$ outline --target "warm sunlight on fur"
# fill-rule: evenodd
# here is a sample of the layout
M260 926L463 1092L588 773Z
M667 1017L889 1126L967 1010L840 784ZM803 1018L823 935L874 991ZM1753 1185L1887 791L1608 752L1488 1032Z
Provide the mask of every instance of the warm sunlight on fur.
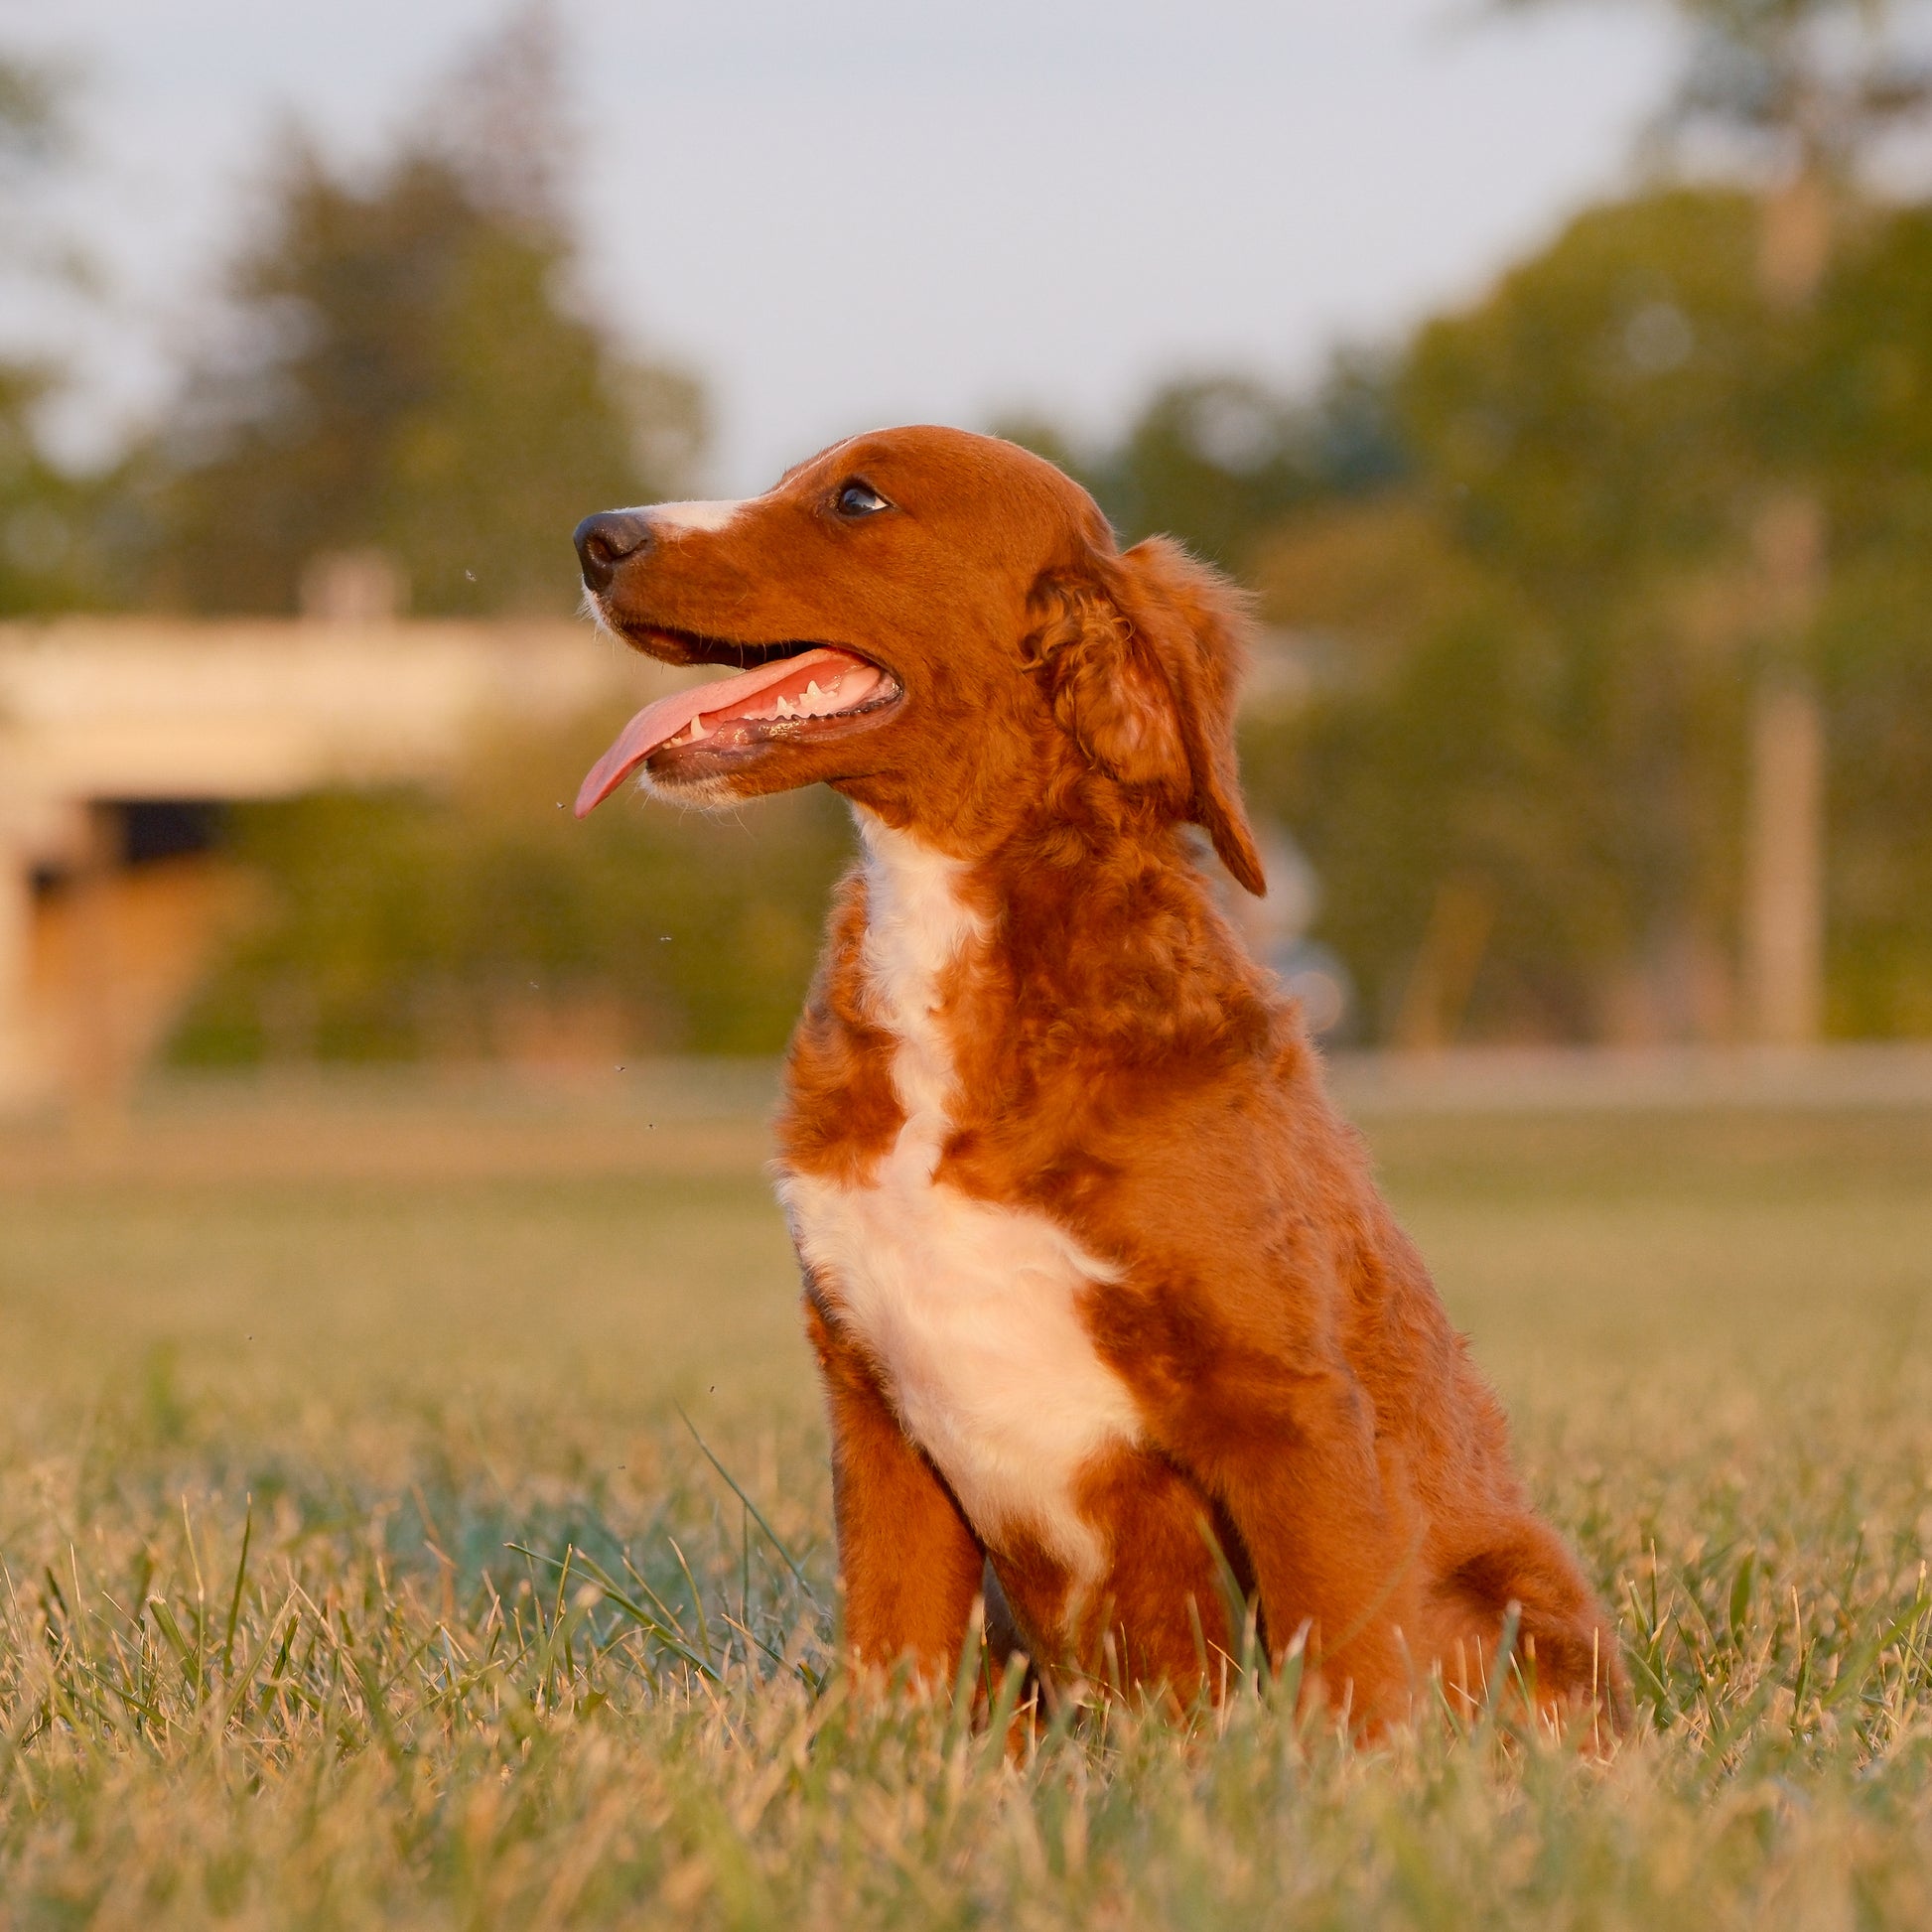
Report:
M639 713L584 786L583 811L639 768L661 794L740 798L824 780L854 805L866 856L839 894L819 977L791 1047L778 1164L830 1412L847 1640L862 1658L950 1679L990 1569L1050 1694L1094 1680L1210 1691L1237 1645L1219 1563L1255 1597L1268 1650L1301 1657L1308 1691L1371 1730L1405 1720L1435 1677L1452 1700L1480 1700L1506 1642L1540 1706L1620 1719L1626 1700L1612 1632L1572 1555L1530 1508L1511 1464L1502 1413L1445 1314L1424 1265L1376 1193L1358 1138L1334 1115L1297 1009L1244 952L1181 833L1191 820L1249 892L1264 887L1236 776L1232 715L1249 620L1238 592L1167 540L1118 551L1094 503L1056 470L1008 443L923 427L859 437L798 468L765 496L738 505L612 512L579 527L586 582L603 621L654 656L744 669Z

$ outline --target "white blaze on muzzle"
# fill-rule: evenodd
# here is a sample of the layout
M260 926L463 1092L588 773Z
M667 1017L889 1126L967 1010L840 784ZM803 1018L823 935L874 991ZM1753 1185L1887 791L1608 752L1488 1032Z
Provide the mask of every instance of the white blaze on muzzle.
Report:
M746 506L746 499L714 499L659 503L638 510L655 534L723 530Z

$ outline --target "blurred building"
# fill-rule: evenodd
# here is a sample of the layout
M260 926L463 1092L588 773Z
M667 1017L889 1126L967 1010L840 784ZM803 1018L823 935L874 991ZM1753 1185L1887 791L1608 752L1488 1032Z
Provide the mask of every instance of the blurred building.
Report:
M210 941L241 909L242 880L219 860L219 812L228 801L280 797L330 786L436 780L490 719L563 720L638 687L638 665L577 623L549 621L477 623L384 621L373 573L343 567L312 607L346 609L300 621L179 622L145 619L84 619L0 626L0 1108L17 1109L60 1097L112 1096L154 1048L204 965Z

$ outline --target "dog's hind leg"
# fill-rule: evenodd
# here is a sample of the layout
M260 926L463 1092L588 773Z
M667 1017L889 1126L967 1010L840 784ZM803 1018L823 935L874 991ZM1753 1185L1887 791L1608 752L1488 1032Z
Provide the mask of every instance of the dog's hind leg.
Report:
M908 1658L919 1681L938 1689L952 1683L981 1587L984 1553L952 1494L899 1425L866 1353L844 1335L818 1293L808 1286L805 1301L806 1323L825 1389L833 1451L834 1498L846 1647L863 1664L890 1668Z
M1454 1601L1467 1654L1486 1677L1500 1667L1520 1671L1541 1709L1559 1715L1595 1709L1614 1733L1629 1724L1629 1697L1613 1631L1572 1553L1552 1529L1532 1516L1506 1520L1449 1568L1440 1592ZM1515 1607L1514 1655L1508 1661L1497 1658L1501 1636ZM1466 1697L1478 1696L1482 1687L1472 1681L1461 1686Z

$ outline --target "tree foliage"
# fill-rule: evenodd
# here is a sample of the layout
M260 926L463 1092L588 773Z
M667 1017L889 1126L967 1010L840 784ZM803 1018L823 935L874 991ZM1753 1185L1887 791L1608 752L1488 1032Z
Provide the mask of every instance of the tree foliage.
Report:
M1175 379L1157 388L1115 445L1085 451L1055 423L1016 416L997 426L1000 432L1059 464L1086 485L1127 542L1159 531L1176 535L1198 554L1240 574L1250 570L1258 543L1298 506L1382 485L1398 473L1404 460L1389 417L1387 370L1367 357L1343 357L1309 398L1294 396L1245 375L1223 374Z
M364 185L346 177L300 138L289 142L273 174L264 225L231 266L229 338L201 363L142 462L150 508L148 599L203 612L292 612L307 569L319 555L374 548L400 565L416 613L458 615L569 608L576 594L567 534L586 509L678 491L702 428L696 386L671 369L633 360L575 304L569 228L555 203L546 39L530 39L534 16L514 22L508 42L451 91L453 105ZM478 94L499 130L493 143L478 128Z
M1506 276L1476 310L1432 321L1416 339L1401 375L1401 417L1423 468L1472 553L1528 578L1553 606L1589 610L1637 575L1695 565L1740 537L1748 504L1738 499L1739 481L1767 463L1796 427L1781 406L1796 348L1788 322L1765 309L1754 284L1755 207L1744 195L1682 189L1585 213L1548 249Z
M90 508L90 490L48 460L40 431L40 412L62 383L64 372L55 356L15 354L0 359L0 619L65 608L82 598L80 533ZM68 158L70 148L67 90L58 72L17 59L0 55L0 295L74 280L72 249L47 233L39 193Z
M1386 1023L1400 1005L1447 888L1479 892L1492 919L1468 1022L1478 1034L1722 1035L1731 1023L1748 673L1770 627L1750 542L1766 479L1797 473L1815 482L1827 506L1835 567L1808 647L1831 704L1832 1023L1845 1031L1888 1032L1926 1025L1923 979L1932 959L1932 639L1924 614L1932 497L1932 219L1925 210L1867 208L1813 309L1781 312L1761 302L1750 272L1756 209L1744 195L1672 188L1588 212L1470 310L1426 325L1404 357L1394 393L1413 473L1401 493L1360 510L1294 518L1261 560L1258 574L1274 620L1341 639L1346 673L1298 721L1258 732L1250 756L1258 787L1303 837L1327 884L1328 926Z
M1765 143L1774 166L1796 161L1837 173L1854 173L1874 139L1921 115L1932 96L1932 68L1892 31L1908 16L1924 17L1924 0L1644 0L1677 18L1689 35L1688 56L1678 83L1667 101L1656 130L1671 140L1706 126ZM1546 10L1560 0L1496 0L1500 13Z
M1817 324L1808 371L1819 467L1825 479L1838 547L1833 587L1818 625L1814 650L1831 723L1830 822L1833 845L1829 908L1832 1018L1845 1033L1932 1033L1932 207L1899 211L1844 263Z
M588 720L578 733L534 739L511 731L484 746L447 793L331 794L237 809L232 847L262 883L264 904L176 1036L176 1059L206 1065L274 1057L370 1060L506 1055L588 1060L641 1050L771 1054L784 1044L812 970L825 898L850 843L842 807L822 790L759 803L729 820L674 813L628 798L579 824L562 805L610 734L611 720Z

